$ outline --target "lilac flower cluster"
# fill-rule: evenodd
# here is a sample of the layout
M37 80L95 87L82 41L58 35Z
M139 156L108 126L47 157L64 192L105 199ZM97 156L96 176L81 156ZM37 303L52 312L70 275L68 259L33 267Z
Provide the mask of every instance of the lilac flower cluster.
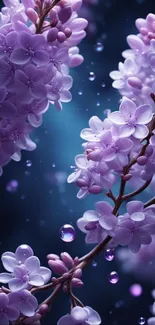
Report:
M51 276L51 270L45 267L41 267L39 259L35 256L32 249L27 245L21 245L16 249L15 253L9 252L4 253L1 258L3 266L9 273L0 273L0 282L5 284L7 283L10 290L6 291L1 288L0 293L0 316L1 324L5 325L9 324L9 321L13 321L18 319L20 315L30 317L34 317L35 314L38 307L38 303L36 298L31 294L31 288L35 286L36 287L42 286L50 280Z
M86 141L83 145L84 153L76 156L75 160L76 170L68 178L68 183L75 182L80 189L77 195L78 198L83 198L90 193L97 194L105 190L110 192L105 193L113 200L114 206L105 201L96 202L96 210L87 210L84 214L77 222L79 229L85 233L87 243L98 243L104 240L108 234L113 239L111 243L114 246L120 245L124 246L126 245L135 253L139 251L142 245L147 245L151 243L153 234L155 234L155 227L154 202L145 208L144 202L138 201L132 201L126 204L126 214L118 213L119 208L125 197L123 198L126 181L128 185L135 184L138 178L140 180L137 185L142 187L139 193L154 182L153 178L155 170L155 144L153 105L145 104L138 106L131 100L127 97L123 97L118 111L112 112L108 112L107 118L102 122L98 117L94 116L89 120L89 128L82 130L81 137ZM115 198L112 192L112 186L120 179L124 187L122 197Z
M32 150L36 147L35 143L30 140L29 135L33 128L39 127L42 123L42 116L48 109L50 103L55 105L58 110L62 110L62 102L69 102L71 99L70 89L72 85L72 79L69 73L69 68L77 66L83 62L83 58L79 53L77 45L85 36L84 28L87 26L87 21L82 18L78 18L77 12L81 6L82 0L75 0L71 2L64 0L54 2L50 1L32 0L4 0L5 7L2 8L0 15L0 119L0 173L2 173L2 167L8 163L11 159L18 161L21 159L21 149Z
M136 26L139 32L137 35L129 35L127 38L127 42L130 48L122 53L122 54L125 59L124 63L120 62L118 66L118 70L112 71L109 76L114 80L113 87L119 90L120 94L129 98L139 105L145 103L152 103L150 95L154 91L155 83L155 15L151 13L147 15L146 19L140 18L136 20Z

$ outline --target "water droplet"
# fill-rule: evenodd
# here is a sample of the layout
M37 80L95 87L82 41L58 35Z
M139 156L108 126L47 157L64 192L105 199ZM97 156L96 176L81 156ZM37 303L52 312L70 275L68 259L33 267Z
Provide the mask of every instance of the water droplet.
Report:
M6 185L6 189L8 192L15 193L17 190L19 185L18 181L13 179L14 180L12 180Z
M55 162L54 164L53 162L52 167L55 168L56 166Z
M114 249L108 249L106 250L104 255L106 260L109 261L113 261L114 257L115 257L114 254Z
M113 284L116 284L118 282L119 278L119 277L117 272L114 271L110 273L108 277L109 278L109 282Z
M140 316L138 323L140 325L144 325L145 323L145 318L141 317Z
M130 294L135 297L138 297L142 294L143 290L140 284L135 284L131 285L131 287L129 289Z
M92 266L95 267L97 266L97 263L94 259L92 262Z
M106 86L104 82L102 82L101 86L104 88Z
M98 106L100 106L100 102L98 101L97 100L96 106L100 107Z
M28 244L22 244L24 245L20 245L16 250L16 258L20 263L24 263L25 260L31 256L35 255L34 254L33 251L30 246L26 245Z
M60 238L65 242L72 242L75 238L76 234L75 230L73 226L69 224L67 224L63 225L60 229Z
M95 51L98 52L102 52L104 50L104 46L103 43L99 42L97 42L94 47Z
M80 90L79 92L78 90L78 94L81 95L84 93Z
M90 72L89 75L88 79L91 81L94 81L96 77L94 72Z
M27 167L31 167L32 165L32 161L30 160L26 160L26 165Z

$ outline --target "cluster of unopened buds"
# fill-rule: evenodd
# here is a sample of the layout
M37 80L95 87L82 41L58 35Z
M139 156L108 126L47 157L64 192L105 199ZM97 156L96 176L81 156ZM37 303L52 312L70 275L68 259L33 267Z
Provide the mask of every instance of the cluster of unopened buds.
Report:
M62 102L69 102L72 97L70 91L72 84L72 78L69 74L69 68L78 66L83 62L83 58L79 53L77 45L84 38L86 34L84 30L87 25L87 21L82 18L78 18L77 12L82 4L82 0L72 0L74 1L62 0L45 1L39 0L3 0L5 7L1 8L0 19L0 122L0 173L2 173L2 167L12 159L18 162L21 158L21 150L33 150L37 146L34 142L30 140L29 135L34 128L39 127L42 123L43 114L48 110L50 104L53 104L58 110L62 110Z
M97 312L88 306L84 307L80 300L72 292L73 287L79 287L84 284L80 279L82 275L82 263L80 269L80 262L77 257L74 259L66 252L61 253L60 257L55 254L50 254L47 256L49 267L53 270L40 266L40 261L34 254L32 248L25 244L20 246L16 249L15 253L9 252L4 253L1 258L3 266L7 272L0 274L0 282L4 284L8 283L8 288L4 287L4 286L0 288L0 316L1 324L8 325L10 321L14 324L25 324L39 325L41 319L49 310L50 305L54 297L61 287L64 292L69 293L72 306L71 314L65 315L58 321L57 325L88 324L93 325L95 320L97 325L101 324L101 320ZM50 296L43 302L39 305L37 300L34 294L38 291L47 290L45 289L56 288ZM52 277L52 271L61 277ZM50 280L52 281L47 284L46 283Z

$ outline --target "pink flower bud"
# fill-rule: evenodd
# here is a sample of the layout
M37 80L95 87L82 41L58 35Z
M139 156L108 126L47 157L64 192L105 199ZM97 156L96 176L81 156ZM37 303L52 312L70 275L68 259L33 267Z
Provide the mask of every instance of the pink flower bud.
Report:
M48 260L60 260L60 257L58 255L54 254L48 254L47 257Z
M153 149L151 145L147 146L145 153L149 158L153 153Z
M76 182L76 185L80 187L87 187L88 185L86 180L82 179L78 179Z
M65 4L63 8L62 7L58 13L58 16L62 24L66 23L70 18L72 14L72 9L70 5L69 4Z
M140 30L140 28L146 27L147 25L146 20L142 18L138 18L138 20L137 18L135 23L137 28Z
M64 33L60 31L59 30L57 37L57 38L59 42L59 43L63 43L66 39L66 37Z
M56 40L58 33L58 29L55 27L54 27L50 29L47 35L47 38L48 42L52 42Z
M121 175L124 181L127 181L131 179L132 177L132 175L131 174L127 174L125 175Z
M141 166L145 165L147 163L148 159L146 156L141 156L137 159L137 163Z
M64 262L67 267L72 268L74 266L74 262L72 257L66 252L64 252L60 254L62 261Z
M72 34L72 32L70 28L65 28L64 32L66 37L69 38Z
M93 185L89 188L88 192L89 190L89 193L93 194L97 194L102 192L102 187L98 185Z
M142 84L140 79L136 77L129 77L128 79L128 83L131 87L141 89L142 88Z
M49 310L49 308L47 304L42 304L44 305L41 305L39 309L39 313L42 315L45 315Z
M148 29L146 28L142 28L141 27L140 32L143 36L146 36L148 33Z
M71 56L70 61L70 67L75 67L81 64L84 60L82 56L83 55L78 54L74 54L76 55Z
M90 153L89 152L87 159L88 157L88 160L96 161L100 161L102 157L102 153L101 150L97 149L95 149L95 150Z
M53 261L54 260L49 260L48 263L49 266L53 271L54 272L59 275L61 275L66 272L68 271L68 270L63 262L59 260Z
M27 8L26 10L26 14L29 20L31 20L35 25L37 22L38 18L39 18L37 13L34 9L30 8Z
M79 259L80 258L76 257L74 259L74 264L77 265L79 264Z
M84 284L81 280L77 278L73 278L71 281L71 285L74 287L80 287Z
M82 269L78 268L80 269L76 269L73 275L73 277L77 278L81 278L82 274Z

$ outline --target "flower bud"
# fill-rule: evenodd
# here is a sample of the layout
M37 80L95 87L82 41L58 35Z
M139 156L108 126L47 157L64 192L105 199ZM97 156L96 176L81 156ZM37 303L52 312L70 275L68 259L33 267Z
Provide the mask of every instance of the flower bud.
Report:
M72 9L70 5L69 4L65 4L63 8L62 7L58 13L58 16L62 24L66 23L70 18L72 14Z
M59 260L53 261L54 260L49 260L48 263L49 266L53 271L54 272L59 275L61 275L66 272L68 271L68 270L63 262Z
M77 278L73 278L71 281L71 285L74 287L80 287L84 284L81 280Z
M74 266L74 262L72 258L67 252L64 252L60 254L62 260L65 264L67 267L72 268Z
M58 29L55 27L54 27L50 29L47 35L47 38L48 42L52 42L56 40L58 33Z
M48 254L47 257L48 260L60 260L60 257L58 255L54 254Z
M136 77L129 77L128 79L128 83L131 87L141 89L142 88L142 84L140 79Z
M153 153L153 149L151 145L147 146L145 153L149 158Z
M102 153L101 150L97 149L95 149L95 150L89 153L87 157L88 160L96 161L100 161L102 157Z
M82 179L78 179L76 182L76 185L79 187L87 187L88 185L86 180Z
M66 37L69 38L72 34L72 32L70 28L65 28L64 32Z
M59 42L59 43L63 43L66 39L66 37L64 33L60 31L59 30L57 37L57 38Z
M41 305L39 309L39 313L42 315L45 315L49 310L49 308L47 304L42 304L44 305Z
M78 268L80 269L76 269L73 275L73 277L77 278L81 278L82 274L82 269Z
M26 10L26 14L29 20L31 20L35 25L37 22L38 18L39 18L37 13L34 9L30 8L27 8Z
M141 166L145 165L147 163L148 159L146 156L141 156L137 159L137 163Z
M132 177L132 175L131 174L127 174L125 175L121 175L124 181L127 181L131 179Z
M93 194L97 194L102 192L102 187L98 185L93 185L89 188L88 192L89 190L89 193Z

